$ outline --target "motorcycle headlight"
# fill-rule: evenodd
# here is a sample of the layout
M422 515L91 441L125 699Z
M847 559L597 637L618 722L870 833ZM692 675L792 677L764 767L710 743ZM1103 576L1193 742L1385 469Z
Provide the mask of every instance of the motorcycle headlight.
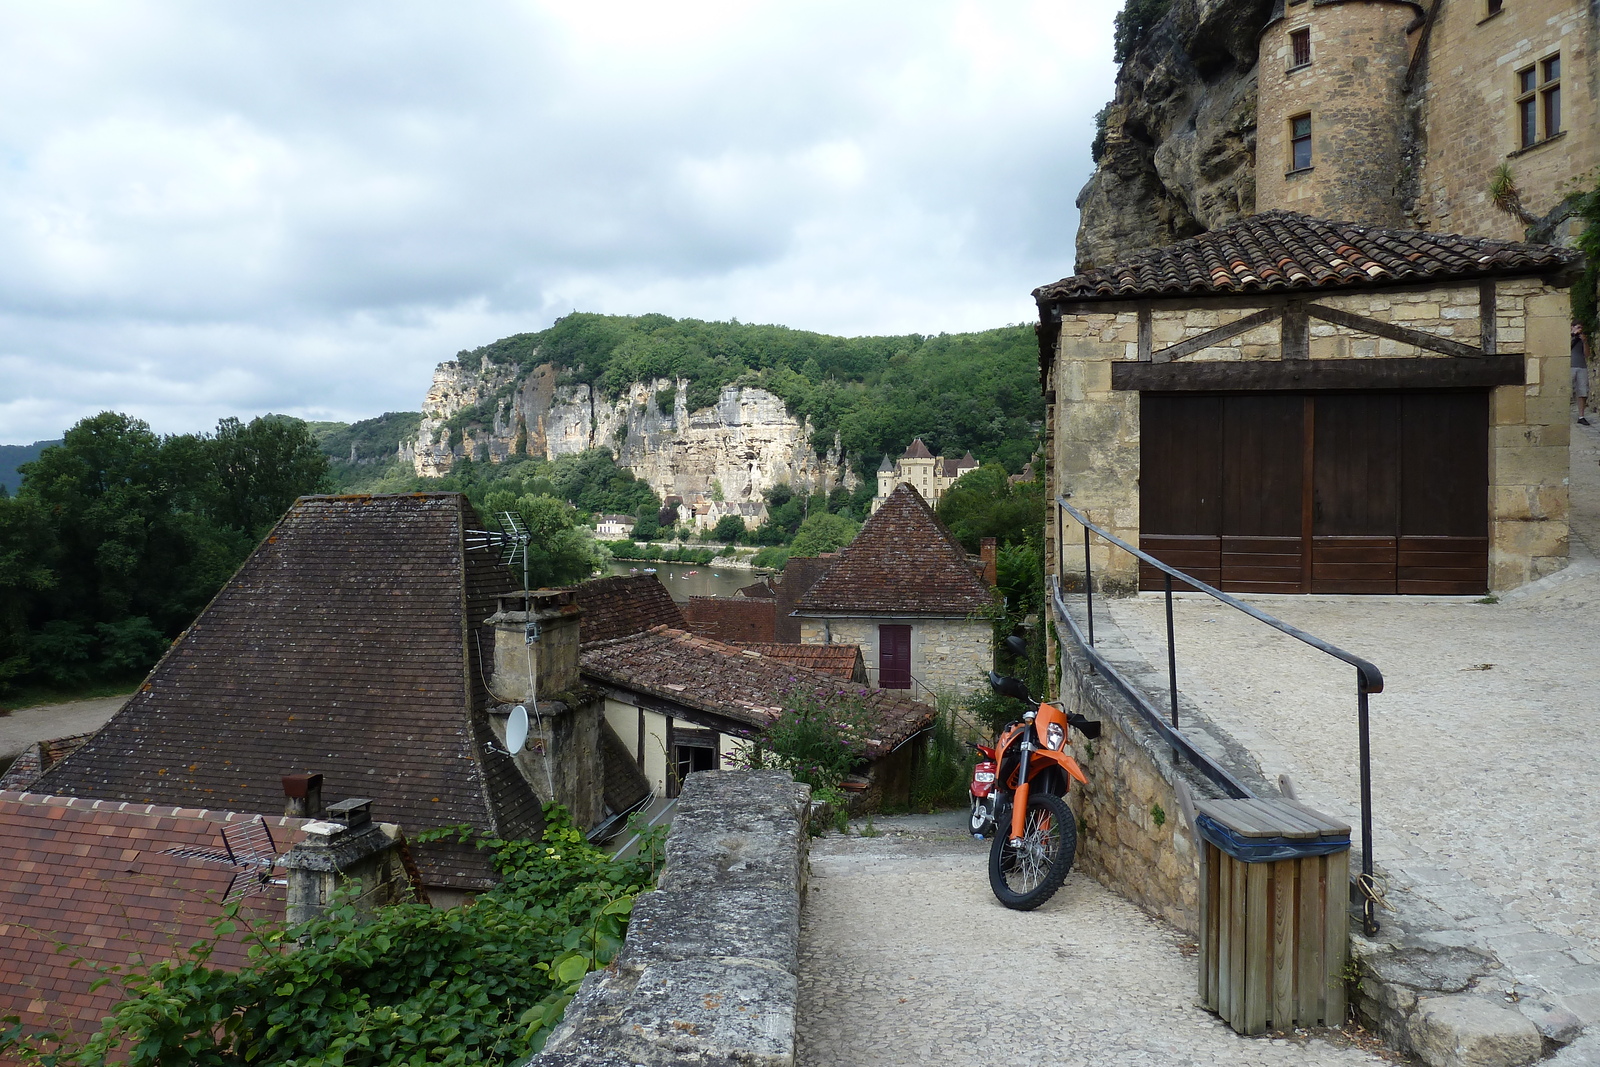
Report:
M1062 726L1053 722L1048 724L1046 734L1047 746L1053 750L1059 750L1063 747L1065 740L1065 732Z
M993 783L996 779L996 773L992 771L977 771L974 775L974 781L980 783Z

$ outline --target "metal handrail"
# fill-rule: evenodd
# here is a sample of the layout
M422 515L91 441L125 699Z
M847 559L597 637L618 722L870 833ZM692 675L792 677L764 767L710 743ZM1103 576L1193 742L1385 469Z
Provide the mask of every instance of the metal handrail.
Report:
M1172 609L1173 578L1271 627L1356 668L1358 720L1364 926L1369 936L1379 929L1374 914L1370 758L1369 695L1384 691L1382 672L1369 661L1287 623L1151 556L1090 521L1087 516L1057 495L1055 503L1084 529L1084 586L1088 627L1087 641L1066 609L1058 587L1055 593L1056 610L1085 651L1103 669L1109 666L1094 649L1093 614L1093 586L1090 555L1090 531L1164 574L1171 724L1162 723L1147 699L1133 696L1134 689L1113 667L1106 672L1165 737L1216 781L1207 764L1215 763L1202 755L1198 762L1178 727L1175 642ZM1058 536L1058 551L1064 553L1064 537Z

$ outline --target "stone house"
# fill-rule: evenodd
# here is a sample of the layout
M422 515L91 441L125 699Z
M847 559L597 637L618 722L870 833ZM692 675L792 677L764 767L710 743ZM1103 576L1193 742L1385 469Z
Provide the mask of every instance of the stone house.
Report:
M536 839L544 829L540 799L495 735L486 680L495 654L495 627L485 623L512 582L495 551L470 551L469 531L482 525L462 494L303 496L291 509L151 672L137 693L92 739L42 773L33 790L77 798L278 815L284 810L283 777L320 772L330 797L363 797L412 834L426 828L464 824L487 836ZM450 904L497 881L487 855L469 845L433 841L413 848L423 883L436 903Z
M1566 565L1569 392L1567 287L1575 257L1554 247L1324 221L1288 212L1271 212L1036 289L1047 414L1047 487L1132 544L1227 591L1480 594L1513 589ZM1097 541L1091 555L1097 583L1114 589L1159 588L1159 573L1141 574L1131 556ZM1052 506L1047 531L1047 568L1053 573L1082 575L1081 528Z
M610 514L602 514L596 517L596 536L601 539L614 540L630 537L635 523L634 517L626 515Z
M580 656L584 679L604 692L606 724L623 742L658 796L676 797L687 774L737 765L737 761L795 691L814 694L824 700L854 695L872 718L866 748L874 797L903 803L909 799L910 771L921 746L912 743L933 724L935 708L900 694L856 685L837 674L659 625L642 632L585 645Z
M875 687L913 690L926 697L942 692L969 693L982 686L993 659L994 592L984 579L984 561L972 558L938 520L918 489L902 482L827 569L800 598L793 613L800 623L801 643L859 645Z
M871 504L871 510L875 513L888 499L899 484L911 484L933 505L937 505L944 492L958 479L967 472L978 469L979 464L969 451L960 460L934 456L922 440L917 437L896 462L891 465L888 455L884 456L877 473L878 490Z

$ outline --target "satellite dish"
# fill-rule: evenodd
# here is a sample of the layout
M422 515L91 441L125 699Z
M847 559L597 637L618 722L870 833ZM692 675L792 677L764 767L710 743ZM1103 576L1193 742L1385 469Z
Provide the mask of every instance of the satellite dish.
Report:
M509 752L514 755L519 753L524 747L527 739L529 722L526 707L519 704L512 711L507 721L506 728L506 745Z

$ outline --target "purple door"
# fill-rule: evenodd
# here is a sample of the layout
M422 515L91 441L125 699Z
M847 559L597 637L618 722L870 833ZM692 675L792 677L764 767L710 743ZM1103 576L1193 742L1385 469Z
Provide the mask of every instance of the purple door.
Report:
M907 625L879 625L879 687L886 689L911 689L911 627Z

